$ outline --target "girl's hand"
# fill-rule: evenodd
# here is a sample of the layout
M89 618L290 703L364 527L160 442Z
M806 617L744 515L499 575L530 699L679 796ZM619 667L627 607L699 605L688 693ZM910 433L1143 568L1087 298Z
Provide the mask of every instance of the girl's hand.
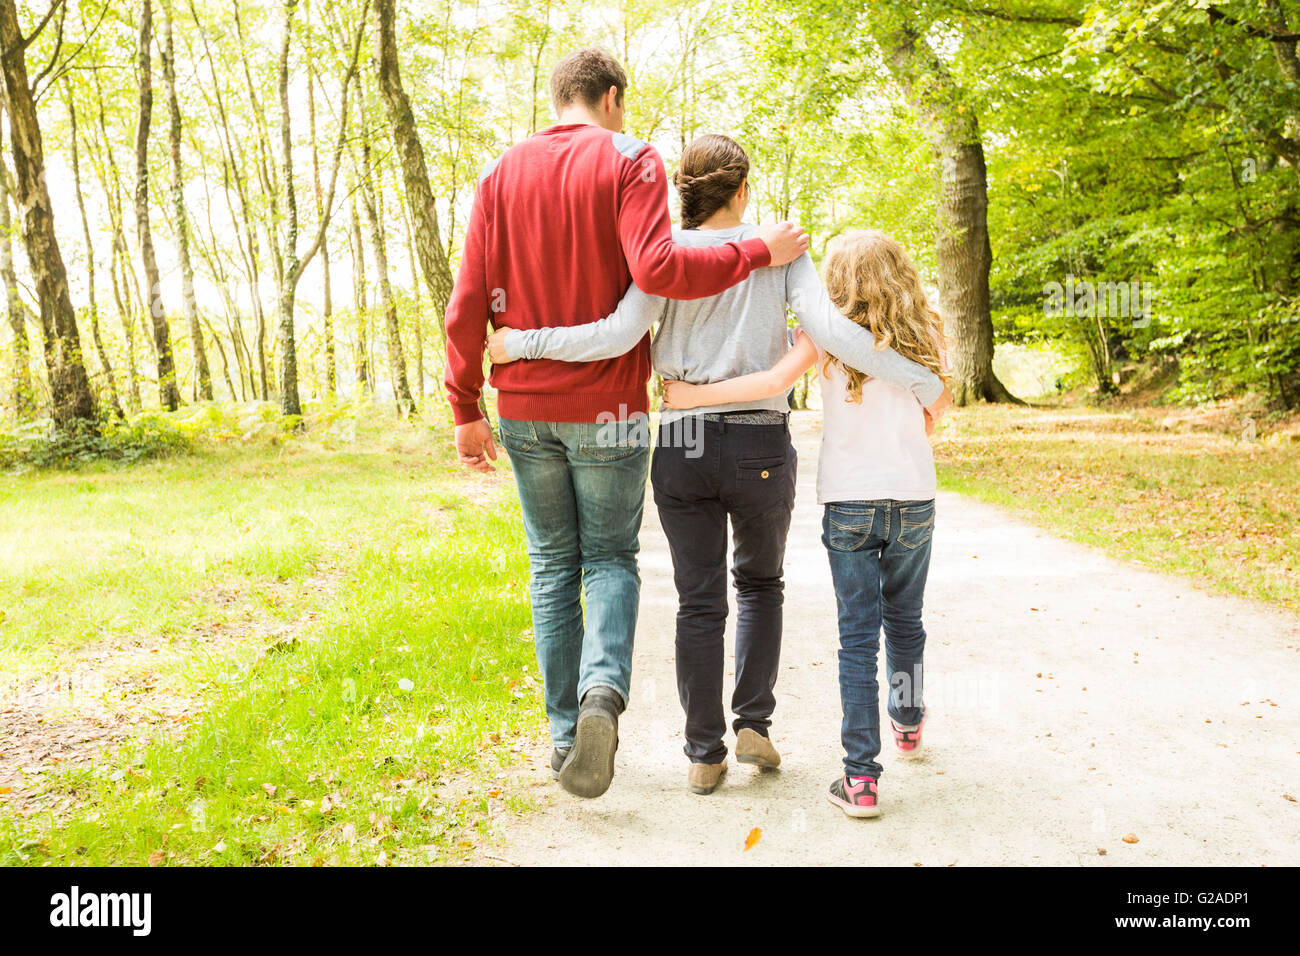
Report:
M935 422L928 409L923 408L924 423L927 436L933 435L935 430Z
M501 328L490 334L487 339L487 348L489 357L493 364L508 364L514 360L507 354L505 342L506 337L511 330L507 328Z
M672 409L683 410L696 407L700 404L695 397L697 386L686 382L675 380L665 380L663 384L664 406Z

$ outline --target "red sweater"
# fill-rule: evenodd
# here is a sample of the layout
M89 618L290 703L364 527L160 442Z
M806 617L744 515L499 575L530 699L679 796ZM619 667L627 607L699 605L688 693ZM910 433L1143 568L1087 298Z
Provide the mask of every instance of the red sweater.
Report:
M448 352L446 384L457 425L482 418L477 404L483 383L483 356L488 326L524 329L590 323L611 313L633 280L646 292L680 300L716 295L771 261L763 240L690 249L673 243L667 204L667 175L661 158L653 146L597 126L575 124L551 126L508 150L481 174L470 217L460 270L446 313ZM648 411L649 335L619 358L587 363L535 360L493 367L490 381L499 393L498 411L504 418L592 423L604 412L620 417Z

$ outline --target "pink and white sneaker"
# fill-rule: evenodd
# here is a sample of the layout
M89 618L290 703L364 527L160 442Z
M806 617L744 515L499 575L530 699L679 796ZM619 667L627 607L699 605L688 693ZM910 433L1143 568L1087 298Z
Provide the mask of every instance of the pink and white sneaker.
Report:
M828 800L850 817L861 818L875 817L880 815L876 778L869 776L848 777L841 775L831 784L827 792Z
M890 722L899 756L905 759L913 759L922 755L922 729L924 725L926 716L923 711L921 722L915 725L899 725L891 717Z

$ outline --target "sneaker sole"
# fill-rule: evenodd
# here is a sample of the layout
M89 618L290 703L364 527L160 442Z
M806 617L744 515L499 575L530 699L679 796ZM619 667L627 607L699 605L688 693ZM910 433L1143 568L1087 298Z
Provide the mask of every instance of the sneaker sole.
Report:
M878 817L880 813L880 807L860 807L854 806L838 798L827 790L826 796L829 802L850 817L859 818L867 818Z
M559 784L568 792L587 799L598 797L608 790L614 774L614 757L617 744L616 722L608 715L598 711L593 711L579 717L575 742L558 775Z

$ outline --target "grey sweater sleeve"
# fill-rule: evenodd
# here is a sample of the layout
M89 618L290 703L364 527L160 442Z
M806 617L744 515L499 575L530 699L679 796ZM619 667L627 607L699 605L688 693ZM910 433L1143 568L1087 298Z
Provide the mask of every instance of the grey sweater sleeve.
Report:
M802 328L820 348L867 375L914 394L922 404L928 406L938 399L943 390L943 383L933 372L889 349L878 350L872 332L845 317L830 299L817 273L810 256L806 253L787 266L787 299Z
M646 334L662 313L665 299L646 293L632 283L613 313L599 321L573 326L561 326L509 331L505 339L505 347L510 359L549 359L574 362L590 362L620 356L632 349Z

